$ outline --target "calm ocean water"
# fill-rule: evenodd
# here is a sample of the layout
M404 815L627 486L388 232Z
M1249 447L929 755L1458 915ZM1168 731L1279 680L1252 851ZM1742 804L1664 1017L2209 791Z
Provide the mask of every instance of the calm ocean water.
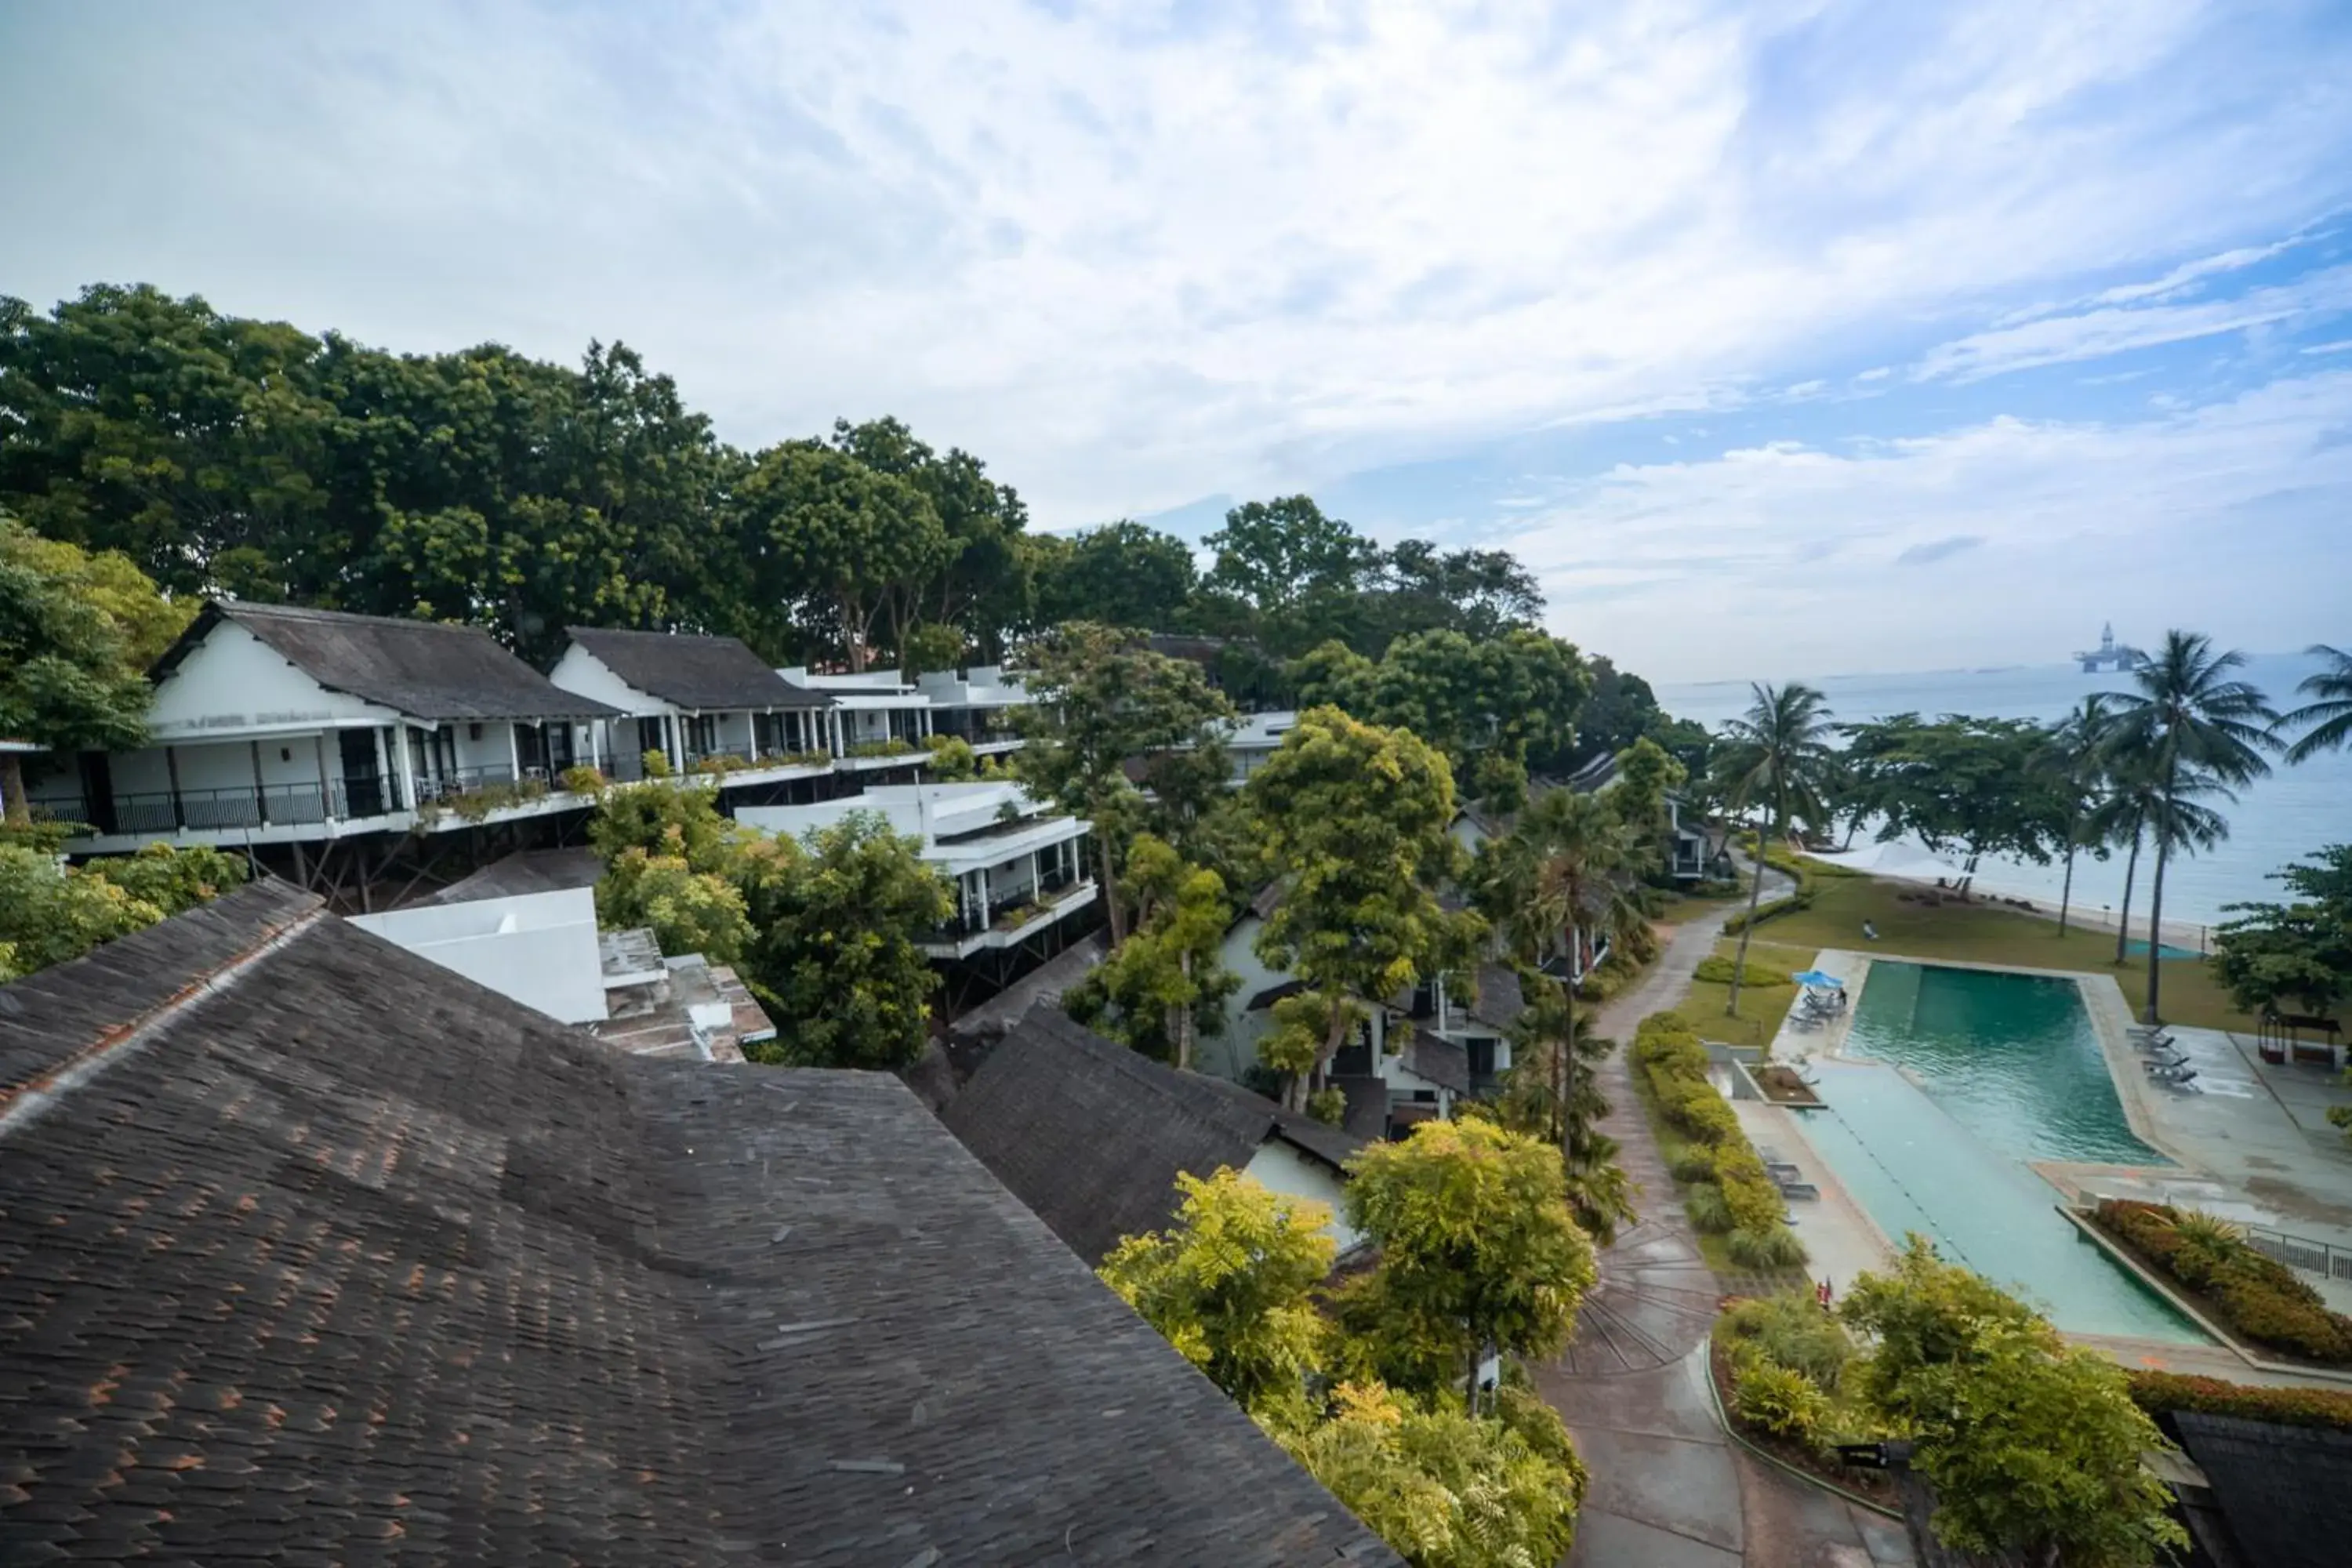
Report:
M2327 843L2352 842L2352 752L2338 752L2292 768L2273 760L2273 773L2241 792L2238 803L2222 808L2231 826L2229 838L2206 856L2175 860L2167 874L2166 921L2218 921L2230 901L2274 898L2281 890L2267 874ZM1930 717L1951 713L2054 721L2091 691L2126 689L2129 677L2112 673L2087 675L2067 665L1893 675L1852 675L1807 679L1826 694L1835 721L1862 721L1913 710ZM1746 681L1658 686L1657 698L1669 713L1713 727L1745 711L1751 699ZM2242 675L2267 692L2273 706L2285 711L2305 700L2293 689L2317 666L2303 655L2252 657ZM1979 884L1992 890L2055 902L2063 867L2008 863L1982 869ZM2105 862L2078 857L2074 897L2078 907L2112 910L2121 896L2125 859L2120 854ZM2133 892L2135 921L2146 919L2149 862L2146 856Z

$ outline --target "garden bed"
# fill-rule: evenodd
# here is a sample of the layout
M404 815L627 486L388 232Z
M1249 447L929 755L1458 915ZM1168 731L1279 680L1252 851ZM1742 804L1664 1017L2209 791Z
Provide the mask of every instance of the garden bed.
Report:
M1751 1076L1769 1100L1776 1103L1804 1108L1820 1108L1823 1103L1810 1085L1805 1082L1792 1068L1778 1064L1764 1064L1751 1070Z
M2226 1224L2164 1205L2111 1199L2101 1202L2086 1217L2099 1234L2239 1340L2284 1363L2332 1371L2352 1369L2352 1320L2328 1310L2320 1296L2283 1265L2252 1249Z
M1804 1445L1772 1434L1741 1419L1737 1412L1735 1375L1728 1351L1719 1340L1709 1341L1709 1366L1717 1406L1727 1426L1744 1441L1788 1467L1825 1486L1889 1511L1900 1510L1898 1491L1888 1471L1848 1468Z

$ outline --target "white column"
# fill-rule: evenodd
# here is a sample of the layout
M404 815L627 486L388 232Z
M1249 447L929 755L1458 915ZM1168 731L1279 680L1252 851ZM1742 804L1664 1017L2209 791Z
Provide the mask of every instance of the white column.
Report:
M1031 902L1040 901L1044 894L1039 853L1034 849L1029 856L1031 862Z
M509 721L507 726L509 732L510 779L519 784L521 777L519 751L518 724Z
M394 759L401 787L401 800L405 809L415 811L418 803L414 762L406 721L397 721L393 730Z

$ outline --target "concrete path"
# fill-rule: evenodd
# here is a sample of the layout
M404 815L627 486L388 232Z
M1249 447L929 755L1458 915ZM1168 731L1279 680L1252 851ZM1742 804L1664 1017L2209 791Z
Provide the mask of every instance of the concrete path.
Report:
M1570 1562L1576 1565L1642 1564L1651 1568L1887 1568L1914 1562L1904 1527L1788 1477L1731 1445L1714 1416L1706 1383L1705 1340L1722 1287L1704 1262L1633 1090L1622 1049L1599 1068L1602 1089L1613 1108L1600 1128L1620 1144L1622 1163L1637 1186L1642 1214L1601 1256L1601 1280L1583 1306L1577 1339L1557 1362L1533 1368L1537 1387L1565 1418L1593 1477ZM1632 991L1600 1008L1592 1026L1624 1045L1642 1017L1664 1006L1713 949L1736 904L1679 927L1659 960ZM1764 890L1768 899L1787 882L1776 873Z

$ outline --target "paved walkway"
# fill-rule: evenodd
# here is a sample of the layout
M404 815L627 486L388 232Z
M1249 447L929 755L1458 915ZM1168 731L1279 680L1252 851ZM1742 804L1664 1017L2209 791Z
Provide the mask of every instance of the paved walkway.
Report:
M1641 1217L1601 1254L1601 1281L1582 1308L1577 1339L1557 1362L1534 1368L1536 1386L1564 1416L1593 1478L1570 1562L1575 1565L1643 1564L1646 1568L1864 1568L1913 1563L1907 1536L1900 1523L1851 1506L1756 1460L1730 1444L1712 1413L1703 1345L1722 1287L1702 1259L1633 1087L1622 1049L1600 1068L1601 1086L1613 1109L1600 1126L1621 1148L1621 1162L1640 1190ZM1712 953L1722 925L1738 905L1684 924L1635 989L1600 1008L1592 1026L1624 1045L1639 1021L1684 988L1699 961Z

